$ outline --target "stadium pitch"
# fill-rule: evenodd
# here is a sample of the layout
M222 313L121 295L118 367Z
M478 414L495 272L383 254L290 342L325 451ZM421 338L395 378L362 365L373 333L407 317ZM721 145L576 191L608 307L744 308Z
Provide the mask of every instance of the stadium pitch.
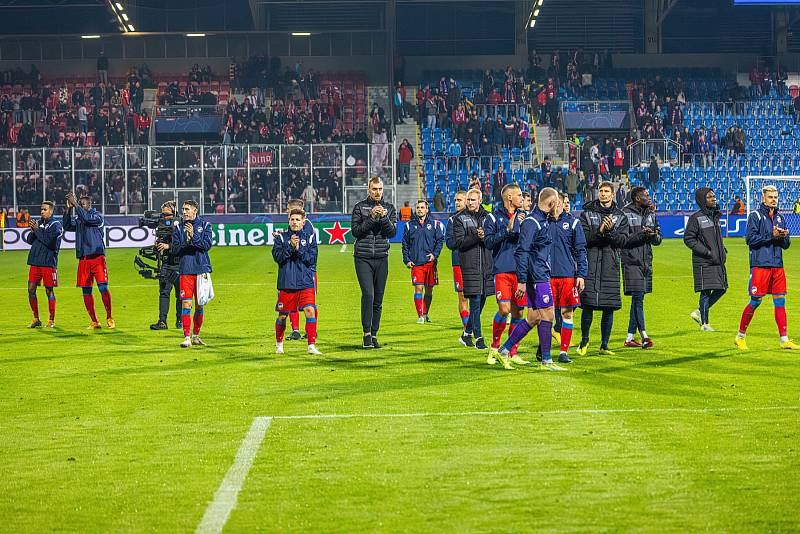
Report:
M431 312L432 324L417 325L408 270L402 264L399 246L393 246L379 350L360 350L359 294L350 247L319 247L319 347L324 356L308 356L305 341L286 341L286 355L274 355L275 267L267 247L218 248L211 251L217 297L208 307L202 336L209 346L182 350L180 330L148 331L157 311L157 284L140 279L132 266L133 250L107 251L117 330L90 331L79 288L73 287L77 263L70 249L60 253L57 328L28 330L25 252L0 253L0 293L5 311L0 318L0 445L4 457L0 499L1 530L12 532L253 531L424 532L615 531L790 531L800 523L798 484L800 477L800 366L795 351L781 351L769 301L759 309L748 333L749 352L740 352L732 345L741 311L747 302L747 250L743 240L727 240L730 290L710 314L715 332L702 332L688 316L698 303L692 288L690 253L679 240L666 240L655 254L655 292L646 298L647 329L656 344L652 350L623 349L629 298L615 318L611 357L598 357L599 321L595 322L588 356L574 358L568 372L554 374L527 367L508 372L485 364L485 353L459 345L460 326L447 251L443 251ZM800 339L800 287L797 282L798 244L787 250L789 334ZM484 330L490 327L495 305L489 302L484 313ZM534 335L521 348L531 358Z

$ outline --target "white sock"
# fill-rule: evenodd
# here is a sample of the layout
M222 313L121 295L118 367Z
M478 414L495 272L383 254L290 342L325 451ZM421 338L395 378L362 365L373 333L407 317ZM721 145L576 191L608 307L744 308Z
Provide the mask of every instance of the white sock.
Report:
M745 333L739 332L737 334L737 338L743 339L744 337L745 339Z
M788 336L780 336L780 339L781 343L784 343L788 341L789 340Z
M626 342L628 342L633 341L634 337L634 334L632 333L628 333L627 335Z
M643 339L647 338L648 337L645 331L641 331L641 335Z

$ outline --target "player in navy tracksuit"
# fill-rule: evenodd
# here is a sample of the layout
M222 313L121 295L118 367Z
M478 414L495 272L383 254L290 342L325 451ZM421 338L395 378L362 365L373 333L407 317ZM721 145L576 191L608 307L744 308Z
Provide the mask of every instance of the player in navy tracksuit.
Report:
M741 317L739 331L735 339L735 345L741 350L748 350L745 338L746 330L764 296L771 294L773 298L774 314L780 337L781 349L800 349L798 345L789 340L787 333L787 317L785 309L785 298L787 287L782 255L783 249L788 249L791 243L785 219L778 211L778 189L773 185L767 185L762 190L763 198L758 210L752 212L748 217L746 229L746 242L750 251L749 257L751 270L749 284L750 301L746 306Z
M527 294L528 312L526 320L518 324L501 348L490 353L504 364L504 368L513 368L507 359L512 347L520 342L536 325L542 354L542 365L549 370L559 371L564 369L554 363L550 354L552 335L551 331L554 318L553 296L550 282L551 272L549 263L552 241L548 227L548 219L555 211L559 202L557 190L548 187L541 190L536 207L532 211L525 219L520 230L519 245L516 252L517 278L518 282L517 295Z
M428 217L429 209L427 200L418 200L415 209L417 218L407 222L402 241L403 263L411 269L412 283L414 287L414 302L418 317L418 324L431 322L428 315L432 300L433 287L438 285L437 261L444 242L444 233L440 223Z
M198 217L198 206L195 200L187 200L182 204L183 224L175 228L172 235L171 249L180 257L180 294L182 302L182 325L185 338L180 347L186 348L196 345L205 345L199 334L204 318L204 307L197 302L193 319L192 335L190 336L192 302L196 297L198 277L213 272L208 252L212 246L212 233L211 224Z
M29 304L33 313L33 320L28 328L36 328L42 326L39 316L38 303L36 292L40 282L44 285L48 300L49 314L48 328L53 328L56 308L56 301L54 290L58 285L57 267L59 251L64 230L61 222L53 219L54 203L50 201L44 201L41 206L41 213L42 217L40 221L34 219L30 220L30 231L25 237L25 241L31 245L27 260L29 266L28 287Z
M273 258L279 267L277 286L279 293L276 308L278 315L276 322L276 354L284 354L283 343L287 318L291 312L302 310L306 318L306 330L308 345L308 354L321 355L315 346L316 336L316 322L315 277L318 249L316 236L312 226L310 232L306 227L305 211L294 208L290 213L288 231L280 233L275 237L272 252Z
M289 314L289 319L292 331L287 337L288 340L298 340L306 338L307 334L302 336L299 330L299 312L296 311ZM288 200L287 207L287 217L290 215L291 211L295 209L304 210L305 204L303 200L297 199ZM316 234L315 230L311 222L307 218L303 229L308 232ZM318 280L316 270L316 268L314 273L315 287L315 292L317 289ZM282 230L273 231L273 238L283 231ZM316 308L317 318L319 313L318 308Z
M458 191L454 198L455 208L455 212L448 220L445 232L445 243L451 251L451 259L454 281L454 289L457 294L459 313L464 331L467 331L470 316L468 302L463 293L463 278L461 269L459 253L453 239L453 219L465 208L467 192L463 191Z
M88 329L97 329L101 328L96 315L92 291L93 283L96 282L105 308L107 327L111 329L115 328L115 322L112 316L112 303L111 296L108 286L108 274L105 256L104 233L104 219L102 214L92 207L91 197L83 196L76 200L75 196L71 191L67 196L67 210L63 218L63 226L65 231L74 231L76 256L79 260L77 275L77 286L82 288L84 303L91 321Z
M495 292L498 309L493 321L491 348L496 349L500 348L500 341L510 314L509 336L522 319L523 311L527 303L525 295L516 296L518 282L516 274L516 263L515 254L519 241L521 224L526 215L521 209L523 205L523 197L520 187L516 184L506 184L501 191L502 205L487 216L483 224L485 246L492 252ZM511 353L512 362L524 365L530 364L517 355L517 347L513 346Z
M550 261L551 269L551 284L554 305L560 312L561 323L559 331L560 337L559 363L571 363L567 354L570 346L574 323L573 316L575 308L580 305L580 293L583 289L588 267L585 235L580 221L569 213L569 198L560 192L560 202L548 227L552 241Z

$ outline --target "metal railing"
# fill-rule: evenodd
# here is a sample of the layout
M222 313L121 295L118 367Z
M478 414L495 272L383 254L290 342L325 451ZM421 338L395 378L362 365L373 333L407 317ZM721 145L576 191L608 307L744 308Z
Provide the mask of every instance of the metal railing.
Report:
M156 108L157 116L164 118L185 118L203 116L214 116L225 115L225 106L217 105L196 105L192 104L178 105L169 104L171 105L158 105Z
M648 164L655 155L661 164L668 162L674 165L678 165L682 159L682 148L680 144L675 141L667 139L652 140L646 139L641 139L628 146L631 167L638 166L642 164Z
M574 112L597 113L617 111L630 111L630 102L626 100L612 101L588 101L579 100L575 101L562 101L560 104L562 112Z
M365 195L365 185L371 176L380 176L385 181L385 198L392 203L395 198L395 148L391 143L380 144L160 146L0 149L0 207L25 208L35 213L43 200L52 200L62 207L67 192L90 196L95 206L107 215L134 215L159 207L166 200L197 199L205 213L277 213L285 211L286 202L291 198L302 198L309 212L335 213L346 212Z
M551 145L556 148L556 154L561 161L568 163L574 158L578 163L580 165L581 146L572 141L563 139L550 140Z
M718 118L722 119L731 118L736 121L739 116L744 116L745 119L760 118L766 113L776 114L780 111L788 115L793 113L792 105L791 101L766 100L767 101L715 102L690 102L686 104L686 109L685 114L686 118L691 119L696 115L703 118Z

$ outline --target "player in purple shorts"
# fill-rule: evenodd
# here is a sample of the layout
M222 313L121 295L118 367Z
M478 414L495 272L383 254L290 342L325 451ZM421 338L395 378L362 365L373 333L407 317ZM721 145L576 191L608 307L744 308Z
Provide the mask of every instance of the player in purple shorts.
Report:
M540 191L537 204L523 222L520 231L519 245L515 254L518 282L517 293L520 297L527 292L528 310L526 320L519 323L499 350L494 350L489 354L499 360L507 370L513 368L508 361L511 348L518 343L536 326L542 354L542 368L552 371L562 371L567 370L553 362L551 354L552 326L554 319L553 297L551 288L549 259L552 240L548 230L548 218L554 214L559 201L557 190L548 187Z

